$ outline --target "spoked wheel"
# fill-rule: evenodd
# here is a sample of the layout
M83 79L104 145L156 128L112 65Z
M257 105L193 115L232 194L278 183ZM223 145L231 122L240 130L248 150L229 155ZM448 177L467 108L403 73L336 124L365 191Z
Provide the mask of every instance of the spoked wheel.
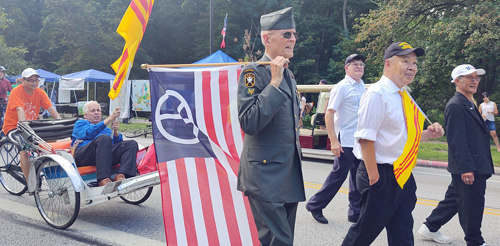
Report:
M75 191L71 180L61 166L56 162L52 160L45 160L40 166L38 170L39 176L39 188L35 190L35 201L38 209L44 220L51 226L58 229L65 229L72 225L76 219L80 209L80 192Z
M140 204L146 201L150 196L152 192L153 188L154 187L150 187L146 189L143 189L133 192L120 196L121 199L128 203L136 205Z
M19 150L17 146L9 142L4 142L0 147L0 182L5 189L11 194L16 195L20 195L24 194L27 190L26 181L23 173L21 169L20 164Z
M134 130L133 132L129 132L125 133L125 136L128 138L134 138L142 135L146 133L146 131L142 129L138 130Z

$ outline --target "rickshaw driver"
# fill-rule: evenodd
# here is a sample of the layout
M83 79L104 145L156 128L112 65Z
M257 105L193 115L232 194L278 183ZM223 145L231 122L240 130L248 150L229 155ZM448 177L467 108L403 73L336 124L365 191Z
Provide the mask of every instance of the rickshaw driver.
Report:
M90 101L84 105L84 115L85 119L80 119L75 123L72 135L72 147L76 148L74 156L77 167L86 166L96 166L97 171L96 176L99 186L103 186L112 181L111 178L111 172L112 166L120 163L118 173L114 179L116 181L135 176L137 172L136 167L136 154L138 150L138 146L137 142L133 140L123 141L122 135L118 132L119 124L118 120L122 108L116 107L109 117L101 121L101 109L99 104L95 101ZM113 130L107 127L110 123Z
M12 90L9 99L10 99L7 105L6 114L4 119L3 132L7 135L9 131L13 130L17 128L18 121L33 120L38 119L39 115L40 107L44 108L52 115L54 119L61 119L60 115L52 105L46 93L38 87L39 83L39 75L35 69L27 68L22 73L23 83ZM20 151L20 160L21 168L25 177L27 179L31 164L29 160L29 156L27 151Z

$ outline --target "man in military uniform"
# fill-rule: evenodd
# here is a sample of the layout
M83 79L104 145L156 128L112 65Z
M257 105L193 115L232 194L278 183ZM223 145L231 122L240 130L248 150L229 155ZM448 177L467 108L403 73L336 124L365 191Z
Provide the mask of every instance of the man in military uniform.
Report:
M248 197L258 232L261 245L293 245L294 227L298 202L305 200L305 196L300 157L301 153L298 128L299 124L299 99L293 74L288 68L289 59L293 56L293 52L297 37L293 15L293 8L287 8L261 16L261 38L265 48L265 54L259 62L270 62L270 66L257 63L252 63L244 67L239 80L238 91L238 108L240 125L245 134L238 176L238 190L242 191Z

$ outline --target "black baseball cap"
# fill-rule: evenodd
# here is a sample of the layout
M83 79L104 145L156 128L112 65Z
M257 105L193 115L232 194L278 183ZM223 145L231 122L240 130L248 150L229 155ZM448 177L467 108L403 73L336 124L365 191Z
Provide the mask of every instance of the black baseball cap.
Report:
M405 42L398 42L391 44L386 50L384 56L384 61L396 55L401 56L410 54L410 53L414 52L417 57L421 56L425 54L425 51L421 48L414 48L407 43Z
M360 54L352 54L348 56L345 61L345 65L346 65L352 61L353 60L362 60L364 62L366 59L366 57Z

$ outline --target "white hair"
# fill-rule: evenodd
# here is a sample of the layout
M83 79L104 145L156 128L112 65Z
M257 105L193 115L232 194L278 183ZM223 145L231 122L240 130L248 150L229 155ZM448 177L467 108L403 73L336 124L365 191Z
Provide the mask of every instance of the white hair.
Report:
M99 105L100 104L96 101L90 101L88 102L84 105L83 110L83 111L85 115L88 111L90 106L90 104L95 103Z

